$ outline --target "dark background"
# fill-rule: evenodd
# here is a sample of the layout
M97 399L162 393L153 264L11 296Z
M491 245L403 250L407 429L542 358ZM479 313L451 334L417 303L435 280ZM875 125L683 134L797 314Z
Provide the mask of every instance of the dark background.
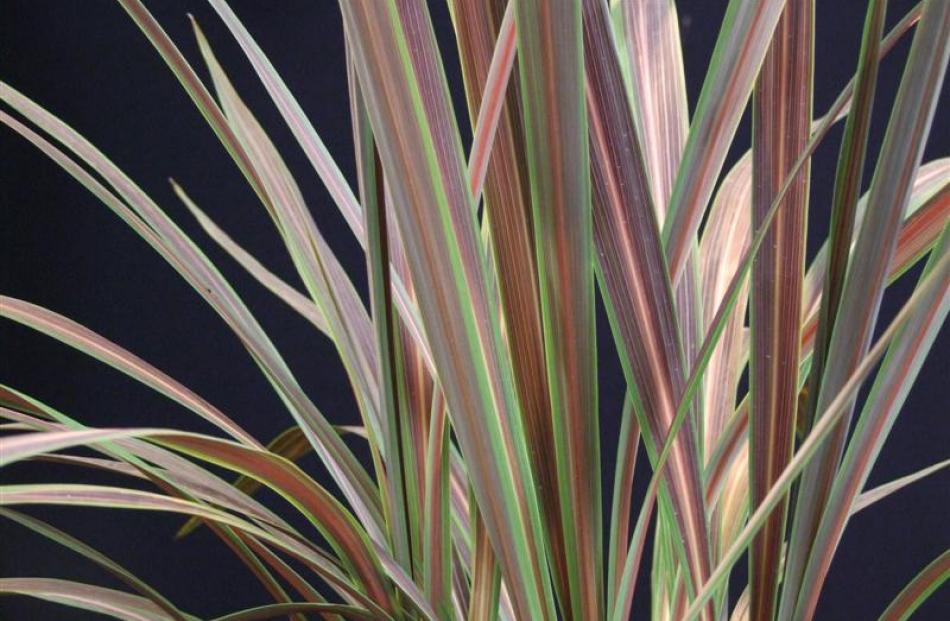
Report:
M265 264L291 282L298 283L290 261L260 204L163 62L119 6L108 0L4 0L0 5L0 77L72 125L136 180L208 252L253 310L315 402L333 423L356 423L356 409L330 343L250 279L206 238L172 193L165 179L173 175L217 222ZM132 231L58 167L7 128L0 128L2 175L0 291L53 309L112 339L194 389L264 441L285 429L292 421L241 346L212 310ZM207 532L196 532L186 543L171 542L180 520L174 516L82 509L31 508L27 509L119 560L186 611L205 617L268 602L267 596L237 560ZM860 513L848 526L820 599L818 619L874 619L913 575L950 544L950 478L944 471ZM234 1L230 3L295 94L348 178L354 177L340 15L333 0ZM0 323L0 379L90 425L156 425L208 430L199 419L143 386L65 346L9 322ZM146 3L202 76L206 76L185 15L195 14L232 80L288 161L324 233L361 290L365 290L364 261L355 241L230 35L203 1L179 0ZM877 485L946 458L950 435L946 412L948 368L947 331L942 332L873 471L869 485ZM866 2L817 2L815 113L823 114L854 71ZM14 525L0 521L0 576L59 576L118 588L113 579L77 556ZM695 104L726 2L679 1L690 104ZM814 157L809 245L811 257L825 236L840 124ZM601 316L601 396L605 455L613 455L624 384L605 322ZM909 41L908 37L882 65L869 172L881 140ZM51 481L122 483L51 465L19 464L2 472L5 482ZM0 597L0 618L86 619L94 615L23 598ZM430 3L459 110L465 108L447 8L441 0ZM924 161L950 153L946 109L936 117ZM885 326L916 281L917 269L887 293L880 323ZM915 618L941 618L950 602L946 587ZM648 615L645 569L635 607L636 619ZM890 2L889 28L914 4L903 0ZM747 117L727 166L749 145ZM644 463L636 485L642 495L648 469ZM314 459L304 466L322 476Z

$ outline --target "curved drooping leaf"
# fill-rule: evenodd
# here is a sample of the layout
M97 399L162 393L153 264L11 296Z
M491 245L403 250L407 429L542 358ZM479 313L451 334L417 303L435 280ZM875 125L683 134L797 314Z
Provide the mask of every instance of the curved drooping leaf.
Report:
M895 599L882 614L878 621L905 621L910 618L914 611L950 577L950 549L942 553L916 576L911 581L898 595Z
M90 143L63 122L6 84L0 84L0 97L71 150L104 178L122 198L112 193L62 151L6 113L0 112L0 120L31 142L72 175L127 223L167 260L220 315L236 334L303 430L335 480L373 537L383 540L377 491L371 480L333 428L303 391L296 379L263 329L228 283L208 259L140 188Z
M145 598L153 603L176 621L185 621L186 616L166 598L153 588L130 572L125 568L97 550L66 533L42 521L18 512L7 509L0 509L0 517L13 521L77 553L103 568L128 586L132 588Z
M66 580L46 578L0 578L0 595L25 595L72 607L90 611L125 621L167 621L175 618L147 598L107 588ZM189 615L185 618L192 621L198 618Z
M178 382L140 358L92 331L73 321L52 311L15 298L0 295L0 316L15 321L56 339L87 354L120 371L182 405L209 421L236 439L251 446L260 446L257 440L215 407Z

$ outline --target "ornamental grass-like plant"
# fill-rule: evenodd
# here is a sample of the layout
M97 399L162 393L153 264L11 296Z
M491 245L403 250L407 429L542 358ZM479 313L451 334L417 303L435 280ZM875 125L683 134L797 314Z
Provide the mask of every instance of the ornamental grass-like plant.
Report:
M276 226L305 290L281 280L214 223L177 183L174 190L213 242L336 346L363 422L343 428L317 408L254 315L196 242L102 152L28 95L2 83L0 119L95 195L177 271L232 330L283 403L293 426L276 438L254 438L232 417L121 346L53 311L13 297L0 297L0 315L84 352L160 393L218 428L216 436L169 428L93 428L10 386L0 385L0 465L42 459L118 475L127 485L9 484L0 487L0 516L61 544L117 577L125 591L53 578L2 577L0 593L27 595L124 619L195 619L119 563L27 512L33 504L174 512L187 518L178 536L210 528L271 594L274 602L218 617L230 621L272 618L514 620L627 620L635 597L649 598L653 619L811 620L835 551L851 515L894 491L950 464L948 460L880 487L865 489L870 471L950 308L950 158L921 163L950 53L950 1L925 0L885 33L886 0L869 0L854 77L823 117L813 111L814 0L730 0L694 112L688 112L679 29L674 0L448 0L463 76L466 110L455 109L425 0L341 0L349 90L358 184L352 188L276 69L224 0L208 0L239 45L366 255L369 308L321 233L287 165L216 59L196 22L194 31L210 81L202 77L139 0L118 0L180 82ZM596 297L603 301L627 386L616 455L600 450ZM879 62L904 36L913 39L894 102L879 152L867 152ZM809 209L810 157L835 123L844 123L830 209ZM881 619L904 619L950 575L950 552L942 552L894 600ZM921 262L919 281L892 322L877 326L883 292L892 281ZM830 213L830 235L810 266L804 259L808 218ZM729 170L723 166L745 110L751 110L752 148ZM641 445L652 465L645 497L634 503L634 467ZM312 451L330 474L331 490L294 462ZM732 568L748 557L748 583L737 602L728 597ZM466 153L457 124L469 117L474 141ZM650 572L650 592L634 592L640 572Z

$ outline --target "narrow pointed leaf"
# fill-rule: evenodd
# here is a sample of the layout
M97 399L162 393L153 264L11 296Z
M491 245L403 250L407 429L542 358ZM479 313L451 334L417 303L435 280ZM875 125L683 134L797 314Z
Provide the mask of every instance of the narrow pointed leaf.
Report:
M907 324L894 339L886 355L860 415L830 491L827 507L821 517L809 558L804 570L801 589L796 607L796 614L812 615L835 551L852 510L852 506L865 483L910 389L950 309L950 271L944 271L942 283L920 305ZM945 226L944 232L933 252L921 278L925 278L943 256L950 256L950 227Z
M694 239L752 89L754 81L764 58L775 28L785 4L785 0L731 0L726 11L690 129L663 230L663 235L672 281L677 282L681 276L691 244Z
M211 74L223 110L237 137L249 155L252 165L260 178L276 224L306 287L325 319L351 382L367 426L379 436L379 379L376 373L376 358L372 343L372 331L366 310L350 280L317 227L298 187L272 142L237 93L215 57L197 23L192 23L200 49Z
M344 618L349 619L372 621L375 617L367 610L352 606L338 604L303 602L286 603L265 605L236 612L214 618L212 621L261 621L298 613L307 613L323 615L333 614L340 615Z
M362 212L355 196L329 152L306 115L270 62L227 4L219 0L210 0L210 2L241 47L270 96L316 172L324 183L356 237L361 243L365 243Z
M928 467L885 484L879 486L864 492L857 496L852 504L850 511L852 515L887 497L896 492L930 475L941 471L950 466L950 459L932 465Z
M867 350L878 315L888 267L893 256L902 219L920 163L950 53L950 4L938 0L927 2L917 29L869 191L868 208L855 244L828 348L827 359L837 361L825 370L815 412L822 412ZM850 403L838 428L803 475L795 511L783 589L782 617L787 618L796 592L800 589L804 567L810 554L819 519L827 502L835 471L841 456L854 404Z
M513 376L528 436L543 516L547 527L555 585L559 593L568 594L567 567L563 550L564 534L559 507L557 473L541 317L541 304L528 172L526 161L525 127L522 116L521 86L516 75L502 92L493 80L492 64L500 45L516 45L516 41L506 42L509 35L515 39L514 0L452 0L451 5L470 116L491 106L503 104L491 153L482 153L482 143L473 144L469 165L470 180L482 160L487 158L484 187L484 210L501 301L505 332L512 357Z
M676 7L673 0L623 0L621 4L623 15L623 24L634 96L632 100L637 119L643 150L644 165L648 173L659 220L662 223L677 175L689 127L689 121L682 51Z
M704 327L708 328L742 256L747 250L751 236L752 154L746 154L724 178L710 210L709 220L703 232L699 250L699 265L702 276L701 291L704 315ZM704 409L704 455L708 464L728 419L735 409L736 390L744 363L744 338L747 295L742 292L730 317L704 377L703 395Z
M910 618L914 611L950 577L950 550L946 550L919 573L898 595L880 617L878 621L905 621Z
M294 426L281 433L266 445L266 450L289 461L294 462L304 455L310 452L312 448L307 439L299 427ZM253 477L242 475L230 485L234 488L251 497L262 486L261 482ZM203 522L197 519L191 519L182 526L176 534L176 538L182 538L189 534Z
M847 119L839 155L831 213L830 233L828 243L829 251L811 370L808 389L811 396L806 411L802 412L801 430L807 432L813 422L818 395L831 335L832 320L837 314L851 247L855 217L866 155L872 109L879 63L878 53L887 5L887 0L874 0L868 6L855 80L857 87Z
M172 180L172 186L175 193L192 214L206 233L230 256L261 284L322 332L330 336L329 327L318 306L311 300L263 266L257 259L238 244L193 202L181 186Z
M621 422L611 504L610 531L608 546L607 583L607 605L615 601L626 559L626 549L629 538L629 525L632 509L633 481L640 439L640 430L637 416L634 411L636 398L628 392L625 398L621 418Z
M219 410L184 386L140 358L75 322L54 312L15 298L0 295L0 316L24 325L58 340L95 358L164 395L196 413L241 442L251 446L261 446L256 440Z
M584 0L585 59L594 208L594 231L598 255L601 284L627 380L640 394L647 423L642 430L649 451L661 447L674 417L676 405L684 386L684 366L672 296L652 200L609 21L606 5L598 0ZM686 424L690 430L679 437L673 448L668 476L670 494L684 542L691 582L702 582L709 569L709 553L696 443L691 424Z
M5 123L31 142L78 180L128 224L165 258L218 313L234 331L303 430L373 538L382 539L381 518L376 491L365 471L303 390L260 325L221 274L207 258L139 187L92 145L64 123L6 84L0 84L0 98L60 141L104 177L128 204L123 202L59 149L5 113L0 112L0 122Z
M704 608L705 604L728 577L732 567L743 554L755 535L767 520L775 506L782 500L797 477L816 456L823 444L835 429L836 425L845 415L852 400L865 379L874 369L885 353L890 343L905 325L922 302L942 284L947 270L950 270L950 254L945 254L934 266L931 272L918 286L916 290L848 377L840 390L820 416L816 424L764 498L751 514L748 520L729 548L721 555L721 559L705 584L701 586L683 617L684 621L692 621Z
M87 430L73 430L53 432L44 432L17 434L0 438L0 467L39 455L77 446L153 434L159 431L154 429L91 429Z
M185 621L186 615L176 608L170 601L149 585L131 573L122 566L92 547L64 532L42 521L18 512L6 509L0 509L0 517L13 521L81 555L104 569L165 612L172 619L176 621Z
M435 39L425 4L418 0L382 1L361 0L340 3L357 70L364 91L385 174L393 193L397 223L404 238L412 280L420 300L420 310L452 419L479 505L483 508L486 526L519 615L529 618L546 618L553 607L544 549L537 535L542 532L539 512L518 405L510 381L510 361L501 340L494 304L490 301L481 246L479 242L460 139L452 115Z
M46 578L0 578L0 594L25 595L127 621L155 621L173 619L171 615L146 598L102 587L65 580Z

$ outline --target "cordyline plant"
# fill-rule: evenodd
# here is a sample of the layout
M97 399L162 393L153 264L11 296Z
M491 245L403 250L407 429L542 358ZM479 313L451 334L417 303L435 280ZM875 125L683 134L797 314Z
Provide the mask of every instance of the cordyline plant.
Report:
M0 514L107 569L129 588L121 591L59 579L3 577L0 589L128 619L194 619L122 566L62 531L20 512L19 505L47 504L175 512L190 518L179 534L210 527L273 596L274 602L219 617L229 621L314 615L329 619L627 619L635 596L650 598L653 619L811 619L842 531L855 511L950 463L946 461L868 492L867 477L950 307L950 158L921 164L950 52L950 1L925 0L885 34L886 0L869 0L855 75L828 112L816 120L813 110L814 0L730 0L693 117L689 118L674 0L449 0L468 108L454 110L426 2L422 0L341 0L359 186L352 189L280 76L224 0L211 0L366 253L371 303L368 309L318 228L288 168L194 26L211 83L203 81L139 0L118 0L180 81L273 220L305 288L303 292L276 277L211 221L177 184L174 189L208 235L252 275L335 344L363 419L360 428L337 428L316 408L253 315L203 251L126 175L70 127L10 85L2 84L2 122L50 157L128 224L177 271L232 329L283 402L295 425L266 445L201 397L120 346L48 309L4 296L0 315L79 349L163 394L219 428L219 436L156 428L90 428L12 387L2 387L0 464L39 458L126 475L129 487L57 483L2 486ZM603 455L599 443L595 295L604 301L627 384L617 455ZM804 262L811 154L837 121L845 120L830 209L830 235L810 267ZM879 153L867 154L878 62L904 36L914 38ZM898 594L882 619L904 619L950 575L950 552L943 552ZM887 284L921 261L925 264L913 293L889 326L875 326ZM254 497L260 487L277 492L314 527L299 530ZM747 105L752 117L752 149L729 171L723 165ZM646 497L633 506L634 465L641 442L653 468ZM338 487L338 498L294 463L312 450ZM730 569L748 552L749 584L737 602L728 601ZM634 593L652 531L651 593ZM467 113L475 131L470 153L465 153L456 120ZM862 197L862 171L868 156L877 164ZM210 464L241 475L230 484L207 469ZM366 441L372 460L358 461L350 446ZM612 490L601 487L602 469L612 463Z

